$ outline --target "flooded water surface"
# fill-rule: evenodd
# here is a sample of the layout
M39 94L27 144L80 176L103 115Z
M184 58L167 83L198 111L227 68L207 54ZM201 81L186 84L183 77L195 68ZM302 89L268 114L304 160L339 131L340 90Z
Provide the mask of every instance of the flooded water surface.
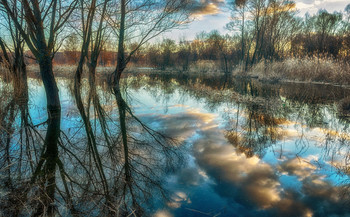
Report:
M28 100L16 97L8 84L1 83L0 128L1 132L0 173L0 213L5 216L22 215L29 216L46 209L43 195L53 193L56 200L49 203L54 208L57 215L68 216L154 216L158 217L183 216L349 216L349 157L350 145L349 112L344 105L350 93L349 89L331 86L293 83L262 83L256 80L234 79L223 76L203 76L147 74L127 77L123 80L122 91L118 94L113 92L104 81L99 81L94 85L85 82L79 96L73 90L73 86L68 79L58 78L62 111L60 139L57 147L46 146L43 142L51 124L46 122L47 118L45 93L42 85L37 79L29 79ZM56 153L53 158L56 168L50 171L50 162L45 163L40 159L46 159L50 153ZM83 107L78 107L80 101Z

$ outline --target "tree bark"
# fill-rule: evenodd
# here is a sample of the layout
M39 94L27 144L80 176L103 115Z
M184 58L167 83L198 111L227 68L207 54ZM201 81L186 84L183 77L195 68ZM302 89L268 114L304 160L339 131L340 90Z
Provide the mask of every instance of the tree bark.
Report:
M50 117L51 112L58 113L55 111L60 111L61 109L59 95L59 91L54 77L53 70L52 61L50 55L46 54L45 56L40 59L39 60L40 72L44 86L46 94L47 104L49 119L52 117Z

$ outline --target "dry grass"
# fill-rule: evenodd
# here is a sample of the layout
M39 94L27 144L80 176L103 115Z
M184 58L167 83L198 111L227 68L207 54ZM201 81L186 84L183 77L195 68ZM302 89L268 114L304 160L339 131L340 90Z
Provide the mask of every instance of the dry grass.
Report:
M255 65L248 73L248 75L253 76L257 76L262 79L282 79L299 81L332 83L335 84L350 85L350 64L342 62L338 62L332 59L328 58L305 58L301 59L297 58L291 58L280 62L274 62L270 64L264 64L264 62L261 62Z
M199 73L208 72L215 72L219 71L218 63L215 62L217 61L207 60L200 60L190 65L190 72L201 72Z
M77 67L76 65L55 65L53 68L53 69L55 76L55 77L72 78L73 80ZM39 78L40 76L40 69L38 65L28 65L27 68L28 75L31 77ZM96 69L96 73L99 74L109 73L109 74L113 72L114 68L115 67L97 67ZM88 67L84 65L84 70L83 77L87 77L88 75Z
M266 64L262 61L254 66L246 73L242 71L242 67L237 66L233 74L254 77L259 77L259 79L272 81L281 80L289 80L305 82L318 82L345 85L350 85L350 63L341 62L330 58L320 58L312 57L310 58L290 58L283 61L275 62ZM213 74L221 72L216 61L200 60L190 65L189 73L206 73ZM60 77L73 78L77 66L64 65L62 66L54 66L54 70L55 76ZM159 73L164 72L150 68L146 70L144 68L132 67L128 67L124 73L133 73L138 72L143 73L159 71ZM106 74L110 74L114 71L115 67L99 67L95 68L97 76L102 76ZM36 65L29 65L28 68L29 75L39 75L39 67ZM177 70L169 70L165 72L180 72ZM88 71L86 66L83 71ZM87 73L82 74L87 77Z

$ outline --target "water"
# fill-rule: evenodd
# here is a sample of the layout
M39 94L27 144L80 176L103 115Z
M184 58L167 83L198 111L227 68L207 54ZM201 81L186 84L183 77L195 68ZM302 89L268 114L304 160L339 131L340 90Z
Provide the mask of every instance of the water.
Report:
M123 80L123 90L122 95L130 110L126 109L126 117L130 171L126 172L125 150L122 145L117 100L108 87L102 82L96 86L97 95L91 94L87 83L82 90L82 97L97 145L97 153L89 147L83 121L77 108L69 80L62 78L58 79L62 104L61 137L58 156L64 170L57 169L55 176L57 185L55 194L57 211L63 215L72 215L73 210L84 215L106 215L111 209L115 215L127 215L140 209L143 216L350 216L348 189L349 185L348 166L350 131L346 113L340 109L339 101L348 96L350 90L339 87L305 84L266 84L255 80L235 79L224 77L176 75L151 75L144 76L130 76ZM47 125L41 124L47 119L43 86L36 79L30 79L29 116L34 127L32 140L25 142L19 109L14 109L15 117L9 150L2 145L1 158L1 202L4 210L15 204L10 198L20 194L7 186L10 181L16 190L25 188L25 184L32 175L42 149L42 140L39 135L45 135ZM35 190L31 189L20 212L24 214L33 213L35 197ZM106 204L108 196L115 206ZM101 164L97 164L96 153L101 158ZM127 172L131 177L131 182L126 181ZM9 120L11 115L7 115L3 123ZM100 168L106 179L101 178ZM2 109L8 101L3 101ZM70 200L73 206L67 205Z

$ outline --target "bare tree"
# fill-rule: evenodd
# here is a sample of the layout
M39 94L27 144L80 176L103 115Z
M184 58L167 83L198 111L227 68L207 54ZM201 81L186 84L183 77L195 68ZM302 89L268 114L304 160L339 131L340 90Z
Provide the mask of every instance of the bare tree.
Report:
M8 70L13 78L12 80L17 97L26 97L27 93L27 82L26 65L24 59L24 41L19 31L14 24L10 16L2 10L0 10L0 15L3 21L2 26L9 35L9 37L4 37L0 36L0 49L3 55L3 61L4 65ZM19 8L14 14L19 21L23 26L25 25L24 20L23 14L24 14L23 8ZM17 3L15 3L14 7L18 7Z
M245 58L246 45L245 41L247 40L246 37L246 27L245 29L246 23L246 16L247 18L246 9L246 5L247 1L229 1L228 4L229 8L231 11L231 18L236 17L236 19L235 19L226 25L226 28L232 31L234 31L238 28L241 33L240 38L241 36L241 64L243 67L243 63Z
M118 36L118 50L117 65L115 70L113 73L113 90L118 107L121 138L124 156L124 162L125 186L132 195L134 194L133 187L133 181L131 172L132 170L132 165L129 158L130 152L129 148L130 136L128 133L126 117L130 114L135 120L139 120L132 114L131 110L123 98L120 86L120 81L122 74L133 56L137 51L143 45L148 41L164 32L174 28L187 21L189 17L188 10L187 12L188 1L184 0L176 0L156 1L152 0L134 1L120 0L118 15L120 13L120 19L111 16L110 24L113 26ZM136 41L137 45L127 55L125 45L128 40ZM133 208L139 213L140 209L134 196L132 196L132 204ZM153 134L148 127L142 124L142 122L138 121L145 130L149 133Z
M186 10L187 5L187 1L183 0L174 0L158 1L146 0L134 2L124 0L120 0L120 16L119 23L112 22L118 34L118 52L117 65L113 75L114 76L113 89L118 106L122 140L125 158L125 178L127 183L131 183L130 171L128 159L128 140L126 124L127 105L121 94L120 83L121 76L127 65L134 54L140 47L148 41L164 32L176 27L188 19L188 14ZM137 46L127 55L125 51L125 43L127 39L133 39L137 41ZM155 13L149 13L149 11L153 11Z
M118 15L120 13L120 18L112 16L110 17L115 19L109 21L114 29L118 36L118 52L117 65L115 71L113 72L114 80L114 86L118 88L121 76L127 65L132 57L138 49L147 42L165 32L175 28L187 22L189 18L189 1L183 0L168 0L164 1L156 0L145 0L132 2L125 0L120 0ZM125 43L130 40L135 42L137 45L127 55L125 47ZM149 13L149 11L153 11L153 13ZM116 19L119 22L115 22Z
M94 20L97 21L95 28L93 25L92 33L91 38L92 36L92 41L91 46L90 55L88 58L87 64L89 69L89 77L90 85L94 85L95 79L96 68L98 63L98 59L104 46L108 36L110 36L110 31L108 31L108 23L106 17L106 16L111 10L107 8L110 6L111 1L109 0L103 0L100 4L99 10L97 11L98 15Z
M58 36L63 27L77 4L77 1L54 0L50 2L35 0L30 1L26 0L16 1L1 0L1 5L6 12L11 18L14 24L25 41L28 47L38 62L40 67L41 78L43 82L46 94L48 117L48 126L44 144L40 159L37 165L31 181L33 184L38 180L44 191L40 193L42 197L42 202L37 211L37 215L47 211L52 216L55 210L52 202L54 201L56 184L56 179L55 175L57 162L58 150L57 144L60 131L61 108L58 89L53 72L52 60L58 48L57 44ZM23 8L26 26L24 27L16 15L21 7Z
M236 1L230 3L230 8L232 12L231 16L233 21L228 24L227 28L234 31L239 30L241 41L241 58L245 71L263 59L271 61L276 59L280 59L284 54L285 50L287 50L287 46L298 31L299 24L298 20L295 16L296 12L295 7L295 3L291 1L279 0L271 0L267 1L257 0L249 0L245 1Z
M27 29L19 21L16 16L19 6L16 7L17 1L12 1L0 0L4 9L9 15L29 48L39 63L41 76L46 90L48 111L60 110L60 105L57 86L54 77L52 67L52 60L57 49L56 45L58 34L72 12L77 2L75 1L54 0L49 4L36 0L29 2L26 0L19 1L23 8Z
M67 64L71 64L75 65L78 61L79 57L79 53L78 50L80 45L80 41L77 34L75 33L71 33L65 40L63 46L64 51L64 55L66 58L66 60Z

